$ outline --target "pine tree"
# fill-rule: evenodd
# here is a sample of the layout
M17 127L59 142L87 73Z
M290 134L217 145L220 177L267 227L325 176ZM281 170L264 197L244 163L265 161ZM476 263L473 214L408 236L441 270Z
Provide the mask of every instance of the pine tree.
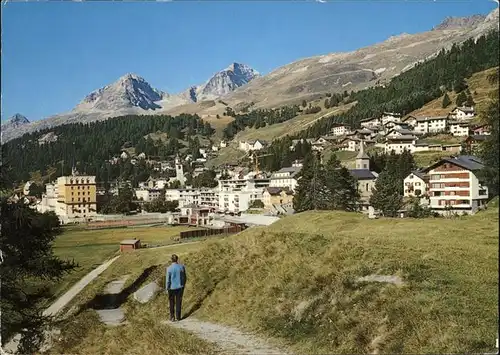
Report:
M466 103L465 103L467 107L472 107L476 104L475 103L473 99L472 95L468 95L467 98Z
M326 175L325 180L325 184L327 189L328 197L327 204L328 202L328 209L350 211L355 211L358 209L360 198L356 180L344 166L343 167L335 154L332 154L326 165L325 171Z
M302 107L305 108L307 107L307 103L306 100L303 100L302 103Z
M465 80L462 78L463 79L458 79L454 84L454 91L457 93L459 93L465 90L468 86Z
M2 314L1 335L4 343L17 333L21 335L20 343L17 349L19 353L35 353L44 340L44 328L49 325L51 320L43 315L44 306L51 296L49 282L58 280L66 273L70 272L77 266L74 262L64 261L56 257L53 253L52 244L57 235L61 233L59 219L53 212L41 214L22 201L15 203L7 201L7 195L2 194L0 198L1 210L0 218L2 231L0 239L0 249L3 257L0 263L2 290L1 306Z
M451 104L451 100L446 92L443 97L442 106L442 108L446 108Z
M387 158L385 166L383 170L379 175L376 181L374 190L370 199L370 204L376 209L381 211L384 216L393 217L397 216L397 212L403 205L402 195L400 192L402 189L402 182L400 177L402 174L398 167L400 158L395 154L390 154Z
M329 103L329 99L325 99L324 104L325 109L329 109L330 108Z
M293 199L293 204L295 212L301 212L309 210L322 210L327 209L328 205L327 201L328 197L325 184L325 173L318 156L316 153L310 153L304 160L303 166L300 173L295 195Z
M457 97L456 100L456 104L459 108L460 107L467 101L467 97L465 93L464 92L460 92Z
M480 145L479 155L482 159L485 167L481 172L482 177L488 184L490 198L499 195L499 172L500 168L499 127L500 120L499 109L498 91L497 90L495 99L489 106L485 115L485 123L490 126L491 133L484 142Z

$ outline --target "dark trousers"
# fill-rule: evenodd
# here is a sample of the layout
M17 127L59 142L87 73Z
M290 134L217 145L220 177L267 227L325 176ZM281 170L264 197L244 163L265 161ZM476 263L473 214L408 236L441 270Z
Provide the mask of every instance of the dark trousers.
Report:
M170 312L170 319L174 318L178 320L182 319L181 318L181 314L182 300L184 288L179 288L181 289L169 290L168 291L169 298Z

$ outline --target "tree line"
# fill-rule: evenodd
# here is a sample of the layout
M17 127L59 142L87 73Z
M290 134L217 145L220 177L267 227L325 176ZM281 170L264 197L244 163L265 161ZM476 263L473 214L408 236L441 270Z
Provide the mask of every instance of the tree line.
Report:
M123 148L136 147L137 154L143 152L149 156L159 156L165 158L177 154L184 146L180 140L197 135L210 138L214 131L208 122L204 122L198 115L183 114L175 117L164 115L132 115L113 118L103 121L88 123L72 123L24 135L2 145L2 156L4 160L4 167L11 170L13 184L31 179L30 173L38 171L43 176L51 174L55 176L67 175L71 173L71 169L74 164L80 172L98 176L99 181L105 176L109 181L122 176L135 175L148 168L139 164L135 167L127 161L114 165L106 162L111 158L120 154ZM48 132L53 132L58 136L57 141L49 143L39 144L38 139ZM149 134L158 132L165 133L169 138L168 142L143 137ZM194 142L190 150L195 151L196 142Z

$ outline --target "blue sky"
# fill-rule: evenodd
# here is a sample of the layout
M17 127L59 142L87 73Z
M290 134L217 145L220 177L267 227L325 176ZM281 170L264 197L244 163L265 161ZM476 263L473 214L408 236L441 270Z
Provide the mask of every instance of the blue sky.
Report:
M323 3L282 1L267 2L232 1L215 2L107 2L8 2L2 9L2 120L18 112L34 120L70 110L91 91L110 83L130 71L144 77L152 86L170 93L177 93L192 85L202 83L215 73L235 61L247 64L264 74L280 66L305 57L340 51L349 51L381 41L403 32L414 33L428 30L448 16L466 16L474 14L487 14L498 5L486 0L454 1L449 0L425 1L351 1Z

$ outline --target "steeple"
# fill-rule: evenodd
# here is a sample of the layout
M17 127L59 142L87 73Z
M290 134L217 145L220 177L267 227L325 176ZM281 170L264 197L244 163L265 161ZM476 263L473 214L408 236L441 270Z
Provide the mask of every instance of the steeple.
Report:
M364 141L360 139L360 147L358 155L356 157L356 169L364 169L369 170L369 157L364 151Z

